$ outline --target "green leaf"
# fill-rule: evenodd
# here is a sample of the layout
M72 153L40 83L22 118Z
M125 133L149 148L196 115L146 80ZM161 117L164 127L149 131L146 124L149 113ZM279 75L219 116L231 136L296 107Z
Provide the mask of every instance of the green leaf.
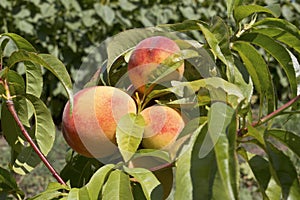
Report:
M38 194L32 198L29 199L32 200L42 200L49 199L62 198L62 196L66 196L68 194L65 192L70 190L70 188L68 186L60 184L61 183L54 182L50 182L47 187L46 190Z
M294 69L292 60L290 55L286 48L281 45L274 40L272 38L262 34L256 33L247 33L249 34L244 34L239 38L242 40L250 42L263 48L272 56L275 58L282 67L286 74L290 84L291 89L293 96L297 96L297 83Z
M11 173L7 170L1 167L0 168L0 188L1 194L12 194L17 198L18 196L23 198L24 196L24 194L18 186L15 179Z
M234 78L233 77L233 70L234 68L232 60L229 56L228 58L229 58L228 60L226 56L223 51L222 53L222 47L219 45L222 44L218 37L218 34L215 34L208 29L207 27L202 24L199 24L200 27L202 32L204 35L207 42L215 56L221 60L228 68L228 70L230 75L230 79ZM224 29L224 26L223 27Z
M79 188L84 186L90 179L98 168L100 168L102 165L99 161L93 158L88 158L77 154L77 155L71 158L69 162L65 165L63 169L61 170L60 175L63 179L63 180L71 182L70 183L71 187L75 187Z
M124 115L118 122L116 132L116 138L119 149L122 155L125 162L126 162L134 155L138 148L142 140L144 131L145 123L143 118L141 115L137 115L133 113L131 113Z
M180 67L181 67L185 59L193 58L198 56L198 54L196 51L192 50L182 50L180 53L176 54L175 53L170 56L167 58L156 68L149 74L149 80L150 86L149 86L151 89L151 84L160 82L165 77L173 72Z
M256 88L256 89L260 95L261 103L263 102L265 96L266 96L268 104L268 111L269 113L273 111L275 107L275 94L273 85L270 73L266 63L262 57L258 52L253 46L246 42L240 41L236 41L233 45L233 50L237 51L239 54L253 81Z
M257 181L261 192L263 196L263 197L268 199L266 192L269 183L271 178L271 174L269 168L269 162L262 157L258 155L256 155L250 159L248 163Z
M55 126L53 122L52 117L50 112L42 100L35 96L28 94L26 94L26 99L28 99L31 103L34 109L33 110L35 118L34 133L35 131L35 138L39 147L41 151L44 155L47 155L51 149L54 143L55 137Z
M72 83L69 75L63 63L54 56L49 54L38 54L21 50L15 52L9 57L8 62L8 67L12 67L14 65L19 62L24 62L26 61L44 66L47 69L57 77L61 82L65 88L69 97L71 102L72 102Z
M90 180L84 187L87 191L88 193L89 199L93 200L94 199L98 199L98 197L103 186L105 182L107 177L113 168L115 166L112 164L107 164L96 171L93 175ZM79 189L82 190L83 190L83 188Z
M139 151L138 149L134 155L133 154L132 160L137 159L135 158L146 157L151 157L158 158L158 159L166 161L168 163L170 163L171 162L169 154L167 151L154 149L139 149Z
M231 15L233 11L242 1L243 0L227 0L227 17L229 18Z
M43 80L42 71L40 65L34 64L30 62L24 62L26 69L26 89L26 93L29 94L33 95L39 98L41 95L43 88Z
M199 127L192 133L190 141L185 150L183 154L178 157L176 164L176 182L175 199L193 199L194 196L199 196L195 194L197 190L203 189L202 191L204 199L209 195L209 186L210 182L209 180L210 174L209 174L215 165L208 165L212 164L209 156L199 159L199 151L201 147L202 149L202 144L205 146L209 143L203 144L203 140L207 134L207 124L205 123ZM196 185L200 183L200 186ZM195 188L193 187L196 183ZM201 162L203 159L203 163Z
M283 19L271 18L265 18L259 21L254 24L253 23L253 27L259 28L268 26L266 27L281 29L293 35L299 39L300 39L300 35L298 27L293 24L292 23L288 21Z
M19 75L16 71L10 70L8 70L8 71L5 78L7 79L9 86L9 88L11 96L24 94L25 92L25 84L23 79L21 75Z
M2 104L1 109L1 126L3 135L5 138L5 139L12 149L17 152L20 152L22 147L20 136L21 135L21 131L19 127L11 114L8 109L6 104Z
M219 174L226 192L226 195L231 199L237 199L237 191L236 172L237 166L233 159L237 159L235 154L231 149L229 152L229 143L228 139L226 135L226 131L231 122L232 118L234 112L232 108L223 103L215 102L211 107L208 114L208 129L215 153L218 169ZM227 134L236 134L234 130L233 132ZM237 123L233 121L234 125ZM236 158L230 158L234 156ZM236 120L235 118L232 120Z
M41 160L31 146L27 146L27 147L22 148L22 151L16 155L16 159L15 159L12 167L13 171L21 175L25 175L32 171L41 161Z
M291 33L287 31L280 28L274 27L263 28L259 27L258 29L253 30L253 32L263 34L273 38L273 39L283 43L287 45L289 47L295 49L299 54L300 52L300 38Z
M5 34L1 34L0 37L3 36L9 37L15 44L18 48L18 49L27 51L32 52L36 52L36 50L27 40L20 36L14 33L3 33Z
M145 196L147 200L156 199L157 199L157 196L162 196L162 188L159 181L158 180L152 172L144 168L128 168L124 166L124 168L125 172L134 177L141 185Z
M224 56L226 60L226 62L224 62L221 58L223 57L219 57L222 61L227 67L226 72L229 82L234 82L235 78L234 61L233 55L230 48L231 36L228 25L226 24L222 18L218 17L214 17L213 20L212 24L209 28L209 29L217 41L222 53ZM208 40L208 38L205 39Z
M131 191L130 180L129 176L123 172L117 169L111 172L105 185L102 194L103 194L102 199L105 200L115 200L119 199L122 200L124 199L133 200L133 195Z
M271 130L267 130L267 134L268 134L272 137L278 140L284 144L288 147L295 153L300 157L300 148L299 150L300 142L300 137L296 134L292 132L286 130L272 129Z
M186 169L187 171L178 172L177 174L176 180L180 181L181 184L185 184L184 189L188 189L188 187L192 187L192 198L188 199L194 199L196 198L205 200L206 199L211 199L213 190L212 186L213 180L214 182L214 177L217 171L217 165L215 156L215 152L213 150L207 153L207 155L200 157L200 153L201 149L206 148L211 148L212 141L210 139L208 131L208 127L206 124L202 129L193 145L190 161L186 160L181 160L178 163L178 168L181 164L180 168L184 168L185 163L181 161L185 161L186 163L191 162L190 169ZM176 189L176 197L183 197L184 193L182 194L177 194L184 191L180 188ZM190 175L191 181L189 182L185 182L189 179L186 177L179 177L183 175L188 176L190 170ZM186 181L181 181L181 178ZM201 194L201 196L198 195Z
M267 152L270 162L271 167L275 172L275 180L278 180L282 190L282 195L283 199L297 199L300 195L300 187L297 173L295 167L289 158L281 151L277 149L274 145L269 142L266 142L267 146Z
M245 18L251 15L251 14L258 13L267 13L273 15L275 17L277 17L277 13L274 12L270 9L266 7L263 7L259 5L243 5L236 7L234 10L234 17L237 22L239 22Z
M245 99L245 98L240 88L233 84L221 78L217 77L211 77L213 78L208 78L196 80L195 81L187 82L172 81L172 87L160 90L153 90L147 97L146 101L148 101L159 96L169 93L174 93L179 97L183 97L190 96L194 98L196 93L202 88L206 88L209 93L210 101L222 101L227 102L233 106L237 106L241 101ZM189 95L185 92L188 91ZM200 94L197 95L201 98ZM196 103L193 100L192 103ZM236 98L229 98L234 97ZM202 100L197 100L200 101Z

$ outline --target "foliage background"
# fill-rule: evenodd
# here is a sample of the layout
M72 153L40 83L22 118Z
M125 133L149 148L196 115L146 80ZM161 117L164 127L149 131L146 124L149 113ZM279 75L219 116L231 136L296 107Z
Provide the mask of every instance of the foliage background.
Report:
M40 52L53 54L63 61L74 79L76 71L90 51L92 47L100 43L109 37L128 29L153 26L161 24L179 22L190 19L209 22L213 16L217 15L226 20L226 1L222 0L215 1L195 0L105 0L98 1L88 0L29 0L25 1L19 0L0 0L0 32L13 32L22 36L35 46ZM66 100L67 100L62 87L51 73L45 72L43 98L52 112L55 123L59 125L61 118L61 111ZM246 0L245 3L255 3L259 5L271 5L278 2L281 6L282 12L282 17L298 26L300 22L300 4L295 1L285 0L264 0L254 1ZM282 88L282 97L285 98L286 93L284 89L287 85L283 74L278 67L273 66L272 74L280 78L276 86ZM201 41L201 36L195 32L190 36ZM229 24L231 19L227 19ZM21 67L19 71L23 71Z
M188 19L199 20L209 22L213 16L217 15L226 20L226 1L184 0L103 0L96 1L90 0L29 0L25 1L19 0L0 0L0 33L13 32L18 34L25 38L37 48L39 52L50 53L56 56L65 63L73 79L75 77L76 71L91 50L92 47L100 43L108 37L112 36L122 31L134 28L154 26L160 24L181 22ZM67 98L63 88L55 77L50 73L45 71L44 78L43 99L51 110L55 122L59 127L61 120L61 116L62 110ZM255 3L259 5L271 5L278 2L281 6L282 18L286 19L300 28L300 3L295 1L287 0L260 0L254 1L246 0L245 3ZM288 83L282 70L277 63L270 60L269 66L274 80L279 80L273 84L279 89L279 100L286 101L288 92L287 89ZM64 158L58 157L59 152L52 152L53 158L57 159L56 161L58 169L64 162ZM63 142L58 140L58 149L65 151L66 147ZM190 36L201 41L201 35L195 32ZM22 180L27 187L32 180ZM26 192L34 194L38 189L33 191L23 188ZM41 182L46 184L50 180L41 178ZM18 65L18 71L22 73L22 66ZM231 19L227 19L227 23L231 23ZM5 159L0 162L6 163ZM0 150L3 153L3 146Z

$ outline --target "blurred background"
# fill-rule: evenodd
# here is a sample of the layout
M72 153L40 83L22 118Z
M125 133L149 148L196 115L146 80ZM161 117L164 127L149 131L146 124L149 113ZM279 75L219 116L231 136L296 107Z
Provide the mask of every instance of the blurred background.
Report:
M222 0L213 1L195 0L81 0L0 0L0 33L11 32L18 34L25 38L41 53L51 53L60 59L66 66L72 78L74 79L76 72L91 50L95 45L99 44L107 38L128 29L154 26L161 24L181 22L185 20L201 20L209 23L212 17L217 15L231 23L233 19L227 18L226 1ZM49 159L59 171L65 163L64 158L67 147L62 138L59 130L61 121L62 110L67 100L63 87L51 73L44 71L44 86L42 99L51 111L53 118L58 130L55 146L49 155ZM35 194L44 189L49 181L55 181L42 164L28 176L18 178L21 188L30 196ZM300 1L282 0L259 0L255 1L245 0L244 3L254 3L265 6L275 4L280 4L282 14L281 17L286 19L298 27L300 27ZM270 70L272 74L275 87L279 89L278 99L284 102L288 97L288 83L282 70L275 61L269 60ZM255 191L257 188L253 183L251 174L247 174L247 169L243 169L245 174L241 190L245 198L255 198ZM1 154L0 161L0 166L7 166L9 159L9 148L0 133L0 150ZM290 126L291 129L299 129L292 122L286 123L278 120L278 126ZM202 38L199 32L192 32L189 36L203 43ZM19 73L23 73L21 64L17 69Z

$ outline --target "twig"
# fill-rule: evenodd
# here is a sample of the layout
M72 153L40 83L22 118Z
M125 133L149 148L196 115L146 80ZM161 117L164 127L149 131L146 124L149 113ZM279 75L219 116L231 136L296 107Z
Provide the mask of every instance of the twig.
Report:
M264 123L273 118L288 108L300 99L300 95L298 95L282 106L276 110L272 112L266 116L257 121L252 123L252 127L255 127L260 125ZM247 127L240 129L237 132L239 137L240 136L244 135L244 133L248 131L248 128Z
M5 79L4 81L3 81L6 92L6 96L7 100L6 99L6 104L9 110L20 129L22 133L35 151L42 161L52 174L53 176L60 184L65 185L67 185L66 184L53 167L49 162L45 156L40 150L34 142L21 122L19 118L15 109L14 104L10 95L9 88L7 83Z

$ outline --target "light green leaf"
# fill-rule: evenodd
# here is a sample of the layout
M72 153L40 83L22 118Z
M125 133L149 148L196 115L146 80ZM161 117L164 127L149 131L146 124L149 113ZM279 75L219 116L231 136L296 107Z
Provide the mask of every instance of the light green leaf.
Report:
M55 57L53 55L47 54L38 54L21 50L15 52L9 57L8 62L8 67L12 67L14 65L19 62L24 62L26 61L44 66L47 69L55 75L61 82L65 88L69 97L69 98L72 103L72 83L69 75L63 63Z
M124 115L118 122L116 132L116 138L119 149L126 163L133 155L134 155L138 148L142 140L144 131L145 123L143 118L141 115L137 115L133 113L131 113Z
M130 180L128 175L127 175L123 172L117 169L111 172L105 185L103 190L103 194L102 199L105 200L122 200L124 199L133 200L133 195L131 191Z
M211 155L207 156L204 158L199 159L199 150L209 144L202 143L207 134L207 123L202 123L204 124L200 126L192 133L190 141L183 153L178 158L176 164L176 181L175 200L187 199L191 199L195 196L200 197L196 193L197 190L201 189L203 194L204 199L210 195L210 188L209 184L210 184L208 180L215 170L214 168L215 164L211 166L208 164L212 164ZM214 153L212 150L210 153Z
M252 5L243 5L239 6L234 9L234 17L237 22L239 22L245 18L251 15L251 14L258 13L268 13L274 16L275 17L277 17L277 13L274 12L270 9L269 8L258 5L254 5L254 4Z
M79 190L83 190L83 188L85 188L84 190L87 190L89 197L90 200L97 199L102 188L105 182L108 175L113 168L115 166L112 164L107 164L96 171L93 175L88 183L82 188Z
M124 168L125 172L134 177L141 185L145 196L147 200L156 199L153 197L162 196L162 188L160 183L153 173L150 171L144 168L128 168L124 166Z
M267 36L262 34L256 33L247 33L249 34L245 34L239 39L250 42L263 48L272 56L275 58L282 67L286 74L290 84L291 89L293 96L297 96L297 83L294 69L292 61L289 53L286 49L285 47L278 43L270 37Z
M254 31L256 33L258 33L266 35L282 43L287 45L288 47L292 48L298 52L299 54L300 52L300 39L298 38L292 34L284 30L277 28L271 27L267 27L269 28L260 28Z
M233 79L233 75L234 66L232 61L233 61L231 57L226 57L226 56L222 50L220 38L218 38L218 34L215 34L208 29L207 27L202 24L199 23L201 30L204 35L207 42L215 56L221 60L228 68L230 79ZM223 26L222 26L223 28L225 27Z
M232 160L231 156L235 157L235 155L232 151L229 151L229 143L228 139L226 135L226 131L231 122L234 111L227 105L223 103L215 102L211 107L208 114L208 129L210 136L212 144L212 148L214 148L218 169L219 174L227 196L231 199L236 199L237 197L236 169L237 169L236 163ZM234 132L227 134L236 134ZM206 142L204 139L204 143Z
M273 18L265 18L259 21L254 24L253 23L253 27L260 28L268 27L272 28L272 27L277 29L281 29L293 35L299 39L300 39L300 35L298 27L293 24L292 23L288 21L283 19Z
M258 52L253 46L246 42L240 41L236 41L233 45L233 50L237 51L239 54L244 63L244 64L248 71L260 96L261 103L263 102L265 95L268 103L268 112L272 112L274 110L275 106L275 94L273 85L269 69L268 68L266 63L262 57Z
M43 88L43 80L41 66L30 62L24 62L24 63L26 67L26 93L29 94L33 95L39 98L41 95Z
M3 36L9 37L15 44L18 48L18 49L27 51L32 52L36 52L36 50L27 40L20 36L14 33L3 33L5 34L1 34L0 37Z
M35 134L35 138L40 149L43 154L46 155L48 154L52 147L55 139L55 126L52 119L51 113L41 99L40 99L35 96L28 94L26 94L26 99L28 99L31 103L34 109L35 123L34 128Z
M232 13L235 8L236 7L243 1L241 0L227 0L227 14L228 18L230 17Z

